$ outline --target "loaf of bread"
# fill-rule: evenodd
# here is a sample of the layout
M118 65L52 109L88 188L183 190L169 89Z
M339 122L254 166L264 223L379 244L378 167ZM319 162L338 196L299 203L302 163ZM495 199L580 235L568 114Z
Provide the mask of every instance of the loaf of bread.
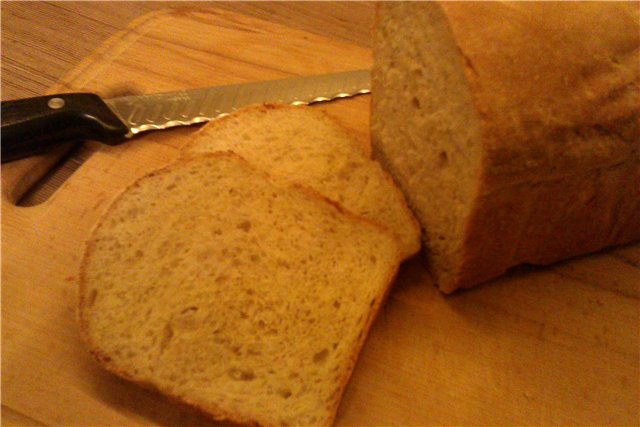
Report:
M214 418L255 425L331 425L342 394L373 319L387 293L400 261L400 247L396 239L379 225L353 215L309 190L276 181L232 153L218 153L185 159L144 177L125 190L102 217L87 245L81 269L79 312L81 330L93 354L106 368L123 377L159 391L208 413Z
M339 203L354 213L376 221L385 226L402 242L402 258L408 258L420 250L420 228L403 195L379 163L370 159L363 150L362 144L344 128L324 113L313 108L278 105L257 105L247 107L207 125L183 151L188 156L193 154L232 150L272 175L304 185Z
M511 267L523 263L542 265L640 238L640 201L639 58L640 18L638 2L473 2L469 3L391 2L379 6L375 39L372 91L372 132L374 155L386 166L404 192L421 225L426 256L440 289L446 293L495 278Z

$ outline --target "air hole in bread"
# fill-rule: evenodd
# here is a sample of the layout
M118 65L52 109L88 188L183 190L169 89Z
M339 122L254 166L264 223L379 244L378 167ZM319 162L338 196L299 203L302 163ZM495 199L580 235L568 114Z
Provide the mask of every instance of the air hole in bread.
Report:
M329 353L329 350L325 348L319 352L315 353L313 357L313 362L317 364L321 364L326 361L327 358Z
M94 304L96 300L98 292L94 289L92 289L89 294L88 297L87 303L88 307L92 307Z
M251 381L255 379L255 374L251 369L247 369L231 368L228 373L230 378L237 381Z
M278 266L285 267L283 268L290 269L290 266L288 262L284 260L278 260L277 262Z
M196 306L191 306L182 310L181 313L183 315L187 315L195 312L198 311L198 307Z
M127 213L129 219L135 219L142 211L142 209L138 207L134 207L130 209L129 209Z
M438 155L438 157L437 166L441 168L446 166L448 162L448 155L446 151L441 151Z
M160 352L163 352L169 344L174 334L171 324L167 323L164 328L161 341L160 344Z
M414 96L411 101L412 105L415 109L419 109L421 108L421 104L419 99L415 96Z
M337 309L340 308L341 305L340 301L336 300L333 302L333 306Z
M287 388L282 388L284 389L278 389L278 394L282 397L286 399L290 397L292 395L292 391L291 390Z
M247 232L250 230L252 225L250 221L243 221L237 225L237 228Z

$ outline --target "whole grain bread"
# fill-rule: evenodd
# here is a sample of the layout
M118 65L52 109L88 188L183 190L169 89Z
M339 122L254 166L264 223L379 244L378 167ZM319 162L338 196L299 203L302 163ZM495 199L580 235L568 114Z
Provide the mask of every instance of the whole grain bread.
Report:
M639 85L640 5L636 2L473 2L469 3L391 2L379 5L375 39L372 90L372 133L374 153L396 179L424 229L424 249L439 286L446 293L500 276L508 268L522 263L546 264L640 238L640 96Z
M108 370L195 407L217 419L260 425L331 425L342 394L373 319L384 298L400 262L399 242L382 227L349 213L311 191L274 180L233 153L215 153L180 161L143 177L123 192L103 216L88 242L81 269L79 311L81 330L92 353Z
M418 253L420 246L420 228L413 214L407 206L404 196L378 162L372 160L366 155L361 143L346 129L324 113L311 107L296 107L280 105L253 105L206 125L183 151L186 156L201 153L232 150L272 175L302 184L339 203L354 213L372 219L387 227L402 243L403 259Z

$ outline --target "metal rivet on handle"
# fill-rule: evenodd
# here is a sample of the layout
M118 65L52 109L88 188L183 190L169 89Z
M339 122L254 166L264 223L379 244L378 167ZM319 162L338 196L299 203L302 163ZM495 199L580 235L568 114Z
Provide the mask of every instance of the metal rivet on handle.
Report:
M48 106L52 109L59 109L65 106L65 102L63 99L58 97L53 97L55 98L51 98L48 102Z

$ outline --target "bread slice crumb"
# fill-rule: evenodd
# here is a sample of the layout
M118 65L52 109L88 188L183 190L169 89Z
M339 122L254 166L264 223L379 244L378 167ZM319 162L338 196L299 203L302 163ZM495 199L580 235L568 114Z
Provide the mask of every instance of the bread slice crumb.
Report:
M183 151L185 156L201 153L232 150L271 175L310 187L356 214L366 217L386 226L402 242L403 258L408 258L420 250L420 226L405 201L404 197L391 178L376 161L370 159L363 151L360 143L349 131L321 111L304 106L267 105L249 106L221 119L214 121L202 129L197 136Z
M92 353L108 370L202 410L216 419L259 425L331 425L340 399L373 319L389 289L401 259L398 241L381 226L349 213L312 192L281 184L233 153L218 153L185 159L141 178L118 197L97 225L88 243L81 269L79 311L81 330Z

